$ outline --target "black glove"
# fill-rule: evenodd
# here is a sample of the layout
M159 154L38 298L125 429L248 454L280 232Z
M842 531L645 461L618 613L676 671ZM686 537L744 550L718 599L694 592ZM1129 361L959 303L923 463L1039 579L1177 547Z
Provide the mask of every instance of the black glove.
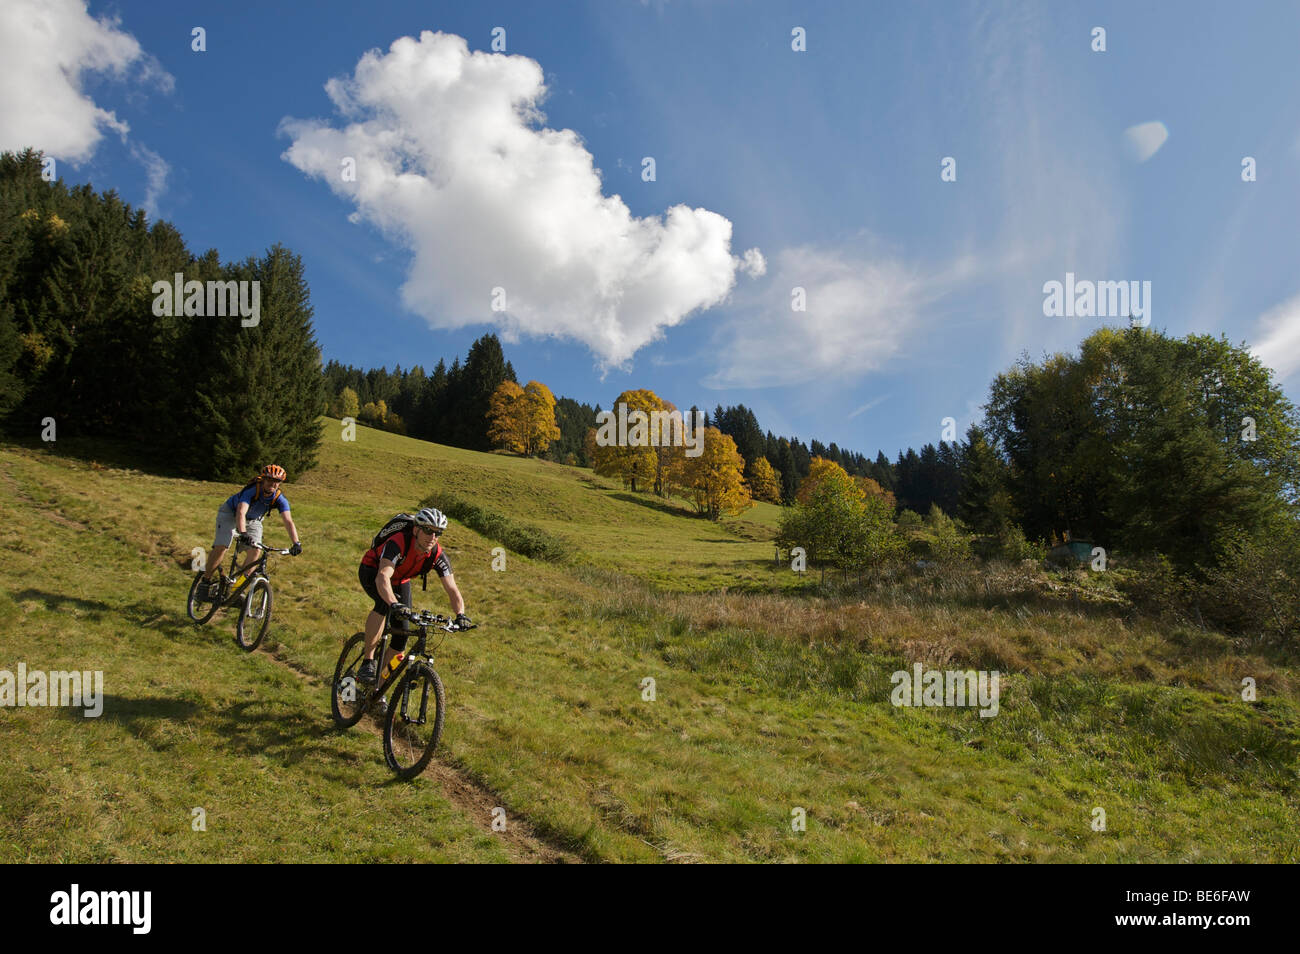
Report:
M458 629L469 629L473 625L469 617L462 613L459 613L455 618L454 622Z
M290 551L290 555L295 556L300 555L302 551L302 547L300 542L296 542L291 545Z
M252 546L255 542L253 537L249 532L245 532L238 535L238 542L246 546Z

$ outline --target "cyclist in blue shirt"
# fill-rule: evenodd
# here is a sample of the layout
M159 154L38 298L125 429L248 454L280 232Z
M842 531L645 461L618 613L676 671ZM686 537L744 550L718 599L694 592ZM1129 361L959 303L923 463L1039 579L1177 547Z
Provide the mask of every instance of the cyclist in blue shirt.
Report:
M279 512L292 541L291 554L297 556L302 550L297 529L291 516L289 501L280 491L281 482L286 479L286 472L279 465L269 464L262 468L259 477L226 500L218 511L214 541L204 575L207 588L200 591L201 598L209 599L215 594L214 573L221 572L221 562L233 539L238 539L237 552L251 551L236 575L242 573L257 560L258 552L250 548L252 544L261 542L263 518L274 508Z

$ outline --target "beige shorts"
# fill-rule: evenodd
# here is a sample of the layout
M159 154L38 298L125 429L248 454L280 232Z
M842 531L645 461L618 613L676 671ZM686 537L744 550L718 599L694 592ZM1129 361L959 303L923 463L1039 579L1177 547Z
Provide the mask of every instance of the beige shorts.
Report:
M212 547L230 547L237 534L235 514L224 506L219 508L216 523L216 530ZM262 520L246 520L246 529L255 542L260 543L262 538ZM237 552L242 552L250 548L240 543L237 548Z

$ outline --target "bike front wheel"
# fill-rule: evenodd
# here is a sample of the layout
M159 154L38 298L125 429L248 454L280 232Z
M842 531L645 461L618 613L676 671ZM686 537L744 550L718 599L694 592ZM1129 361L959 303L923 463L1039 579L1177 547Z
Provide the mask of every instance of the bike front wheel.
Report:
M399 683L390 700L384 728L384 750L387 763L399 778L410 779L422 772L430 761L442 731L445 708L443 685L436 671L425 662L410 668Z
M250 585L244 597L236 627L235 642L246 651L251 652L261 643L269 627L272 613L272 594L269 580L265 577L258 577Z
M348 728L359 722L366 712L370 697L370 687L360 682L357 677L357 672L364 660L365 642L365 632L357 632L346 642L337 663L332 684L331 707L333 718L339 728Z
M203 572L200 571L196 573L188 594L186 607L188 616L198 624L203 624L209 621L221 606L221 601L217 600L207 603L199 598L200 588L204 585Z

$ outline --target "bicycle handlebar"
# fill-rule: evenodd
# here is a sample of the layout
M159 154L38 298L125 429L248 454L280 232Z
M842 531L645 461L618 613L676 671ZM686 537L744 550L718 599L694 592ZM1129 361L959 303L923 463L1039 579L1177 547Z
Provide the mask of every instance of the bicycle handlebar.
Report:
M291 555L291 549L282 549L266 546L257 541L249 545L255 548L267 552L272 552L284 555Z
M415 611L410 607L401 604L397 604L390 609L390 617L404 617L417 626L425 628L435 625L447 632L457 632L477 628L478 624L462 625L457 626L454 619L428 611Z

